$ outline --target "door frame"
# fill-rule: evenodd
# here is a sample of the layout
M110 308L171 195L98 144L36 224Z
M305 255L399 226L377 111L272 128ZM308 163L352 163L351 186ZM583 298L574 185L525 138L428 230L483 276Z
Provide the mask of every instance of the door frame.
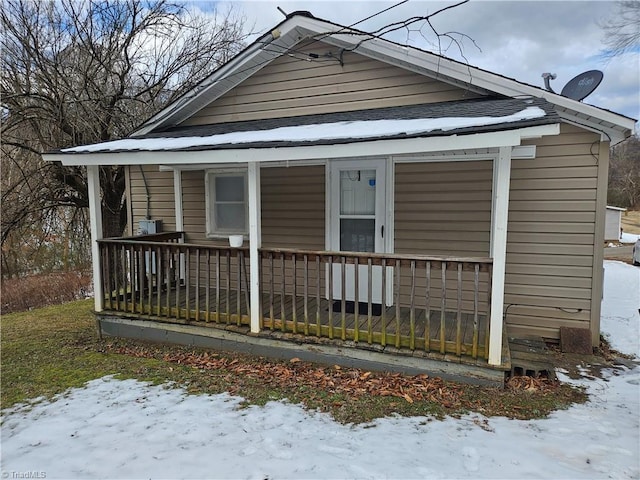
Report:
M382 217L384 224L384 232L381 249L383 253L394 253L394 238L395 234L394 219L394 207L395 175L393 158L389 156L373 156L367 157L342 159L340 158L328 159L325 165L325 250L330 251L335 250L331 247L336 239L339 244L339 230L334 227L333 216L339 207L340 198L333 198L333 177L334 171L337 166L364 170L373 168L372 163L379 163L384 168L385 182L381 205L375 205L383 210ZM393 305L393 267L387 267L386 290L387 307ZM327 291L331 286L327 285ZM326 282L328 283L328 276Z

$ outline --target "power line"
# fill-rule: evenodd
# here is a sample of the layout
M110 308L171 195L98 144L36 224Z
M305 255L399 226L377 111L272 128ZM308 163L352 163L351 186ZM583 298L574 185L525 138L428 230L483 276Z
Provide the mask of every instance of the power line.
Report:
M388 11L401 5L408 2L410 0L402 0L402 1L385 9L380 11L365 18L349 26L348 28L350 28L361 23L377 16Z
M325 34L321 37L313 40L308 46L310 46L317 42L319 42L330 36L340 33L368 20L408 2L410 0L403 0L393 5L377 12L348 26L341 27L338 31L334 32L329 32Z
M372 32L368 33L369 37L362 40L352 47L343 50L346 51L354 51L365 42L376 38L380 38L384 35L399 30L403 28L407 28L411 25L420 21L424 21L427 23L438 39L439 52L443 51L440 44L442 35L448 38L453 38L448 34L439 34L431 23L431 18L445 11L462 5L469 2L471 0L463 0L455 4L444 7L431 14L424 16L415 16L405 20L388 24ZM470 38L466 34L465 37Z

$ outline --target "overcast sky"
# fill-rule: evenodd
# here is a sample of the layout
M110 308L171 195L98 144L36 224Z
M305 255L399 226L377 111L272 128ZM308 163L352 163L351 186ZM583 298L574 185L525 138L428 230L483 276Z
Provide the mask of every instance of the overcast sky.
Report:
M464 33L474 39L481 51L467 40L464 45L464 53L470 64L537 86L543 87L541 73L546 72L556 73L558 78L550 84L559 93L567 82L584 71L596 69L604 72L604 79L596 91L585 99L585 103L603 107L636 119L640 118L640 54L633 52L608 61L603 58L603 32L599 24L615 13L613 1L596 2L586 1L495 1L471 0L470 2L440 14L433 21L435 27L441 31L453 30ZM343 25L349 25L401 1L264 1L235 1L231 2L246 15L247 23L260 32L266 32L284 19L277 6L289 13L298 10L307 10L317 17ZM421 0L410 0L404 4L356 26L361 30L372 31L386 24L415 16L427 15L455 2L440 2ZM409 33L405 30L387 38L395 41L434 51L418 32ZM445 54L460 60L458 52L453 48Z

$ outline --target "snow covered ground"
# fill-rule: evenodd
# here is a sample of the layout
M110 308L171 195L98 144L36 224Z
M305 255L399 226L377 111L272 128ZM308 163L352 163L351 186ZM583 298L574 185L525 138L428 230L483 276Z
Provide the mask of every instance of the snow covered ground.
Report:
M604 371L604 380L587 376L575 383L587 386L591 400L543 420L525 421L491 418L480 428L485 418L476 414L439 421L425 417L381 419L367 426L344 426L336 423L327 415L310 412L285 402L272 402L263 407L237 408L241 399L227 395L189 396L183 390L152 386L132 380L98 379L88 383L85 388L70 390L56 400L2 412L2 478L246 478L250 479L321 478L640 478L640 367ZM639 356L640 269L620 262L605 262L605 298L603 303L602 328L616 348Z
M620 262L610 261L605 261L604 297L602 302L601 323L601 329L610 342L613 348L624 353L633 354L640 358L640 268Z

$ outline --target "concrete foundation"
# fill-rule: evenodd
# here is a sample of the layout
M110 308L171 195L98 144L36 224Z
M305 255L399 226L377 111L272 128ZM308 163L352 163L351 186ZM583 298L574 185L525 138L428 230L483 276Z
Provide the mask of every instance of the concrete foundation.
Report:
M411 375L425 374L453 381L500 387L504 387L505 371L509 366L494 368L481 361L463 362L457 357L447 359L447 355L397 349L390 347L332 340L325 340L266 331L256 335L249 334L239 327L217 328L183 324L166 323L108 315L97 315L97 321L100 334L155 342L176 344L227 351L242 352L260 356L282 359L290 359L296 357L309 362L379 371L398 372Z

